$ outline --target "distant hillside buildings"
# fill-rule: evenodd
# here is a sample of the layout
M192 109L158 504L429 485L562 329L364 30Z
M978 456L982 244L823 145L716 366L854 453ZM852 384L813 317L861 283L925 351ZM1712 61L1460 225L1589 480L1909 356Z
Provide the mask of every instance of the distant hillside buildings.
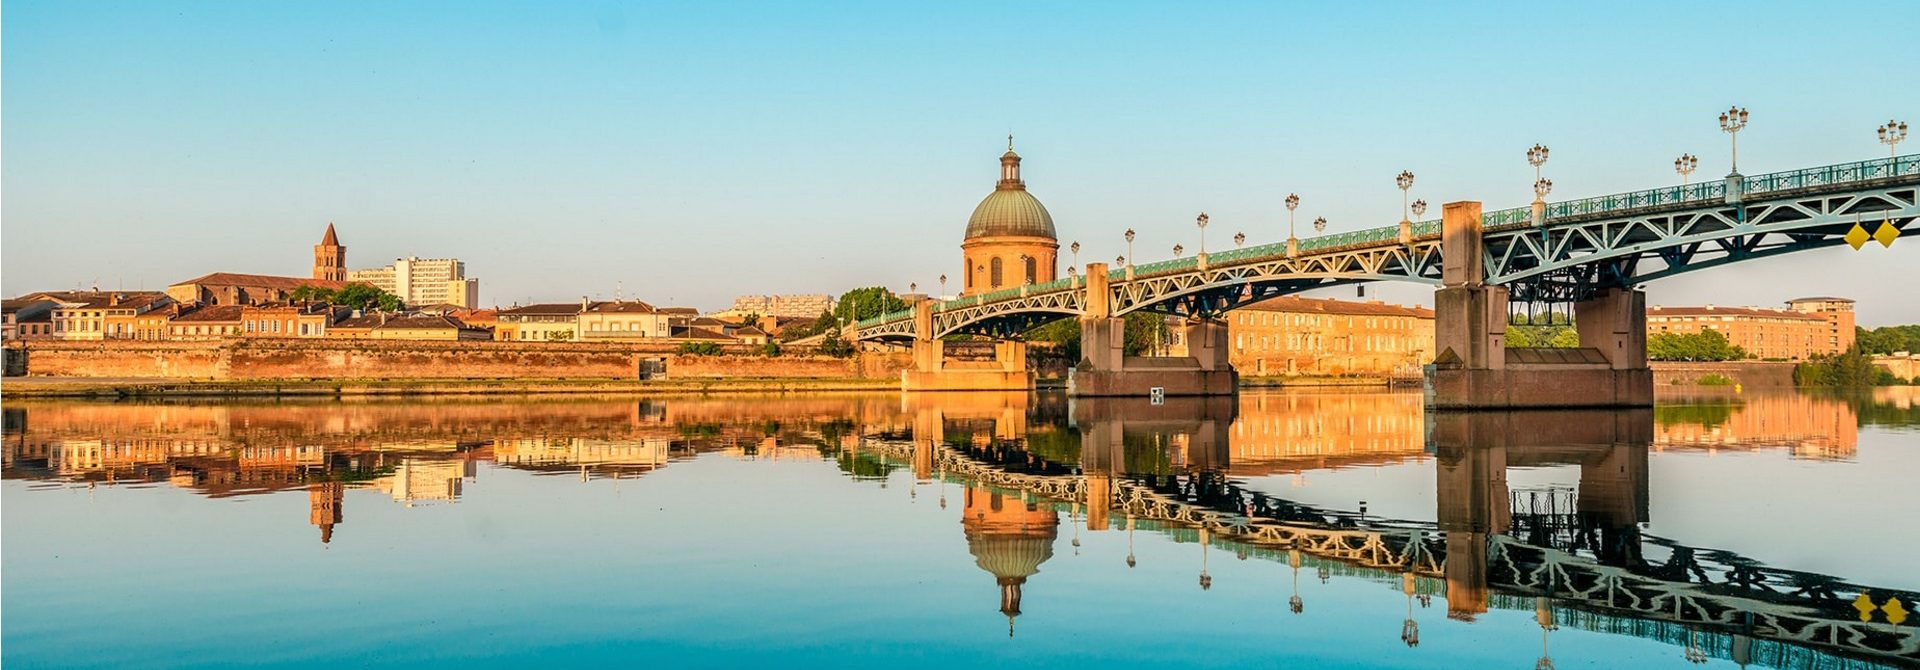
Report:
M814 318L835 307L835 297L827 294L800 294L798 295L749 295L737 297L731 308L719 314L743 316L749 315Z

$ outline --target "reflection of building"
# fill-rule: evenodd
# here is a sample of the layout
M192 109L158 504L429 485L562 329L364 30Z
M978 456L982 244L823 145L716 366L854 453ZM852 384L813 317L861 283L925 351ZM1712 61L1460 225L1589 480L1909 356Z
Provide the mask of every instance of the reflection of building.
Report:
M464 479L474 475L474 462L469 460L428 461L409 457L402 459L392 475L375 480L373 487L387 493L397 502L411 504L416 501L457 499L461 493Z
M981 201L970 217L962 246L965 265L962 295L970 295L1029 284L1054 281L1057 271L1057 234L1049 212L1028 190L1020 174L1021 157L1013 151L1010 136L1008 150L1001 158L1002 170L994 192Z
M965 492L963 530L978 567L994 575L1001 592L1001 612L1007 616L1011 637L1014 618L1020 614L1021 587L1029 577L1037 573L1041 564L1051 558L1059 524L1056 512L1031 503L983 488L968 488Z
M1351 464L1389 463L1426 456L1424 412L1420 395L1403 393L1358 393L1344 391L1332 393L1291 393L1240 397L1240 416L1231 429L1231 460L1234 474L1289 472L1335 468Z
M1853 301L1845 298L1804 298L1787 302L1788 309L1766 309L1751 307L1730 307L1709 305L1698 307L1653 307L1648 309L1646 318L1649 337L1664 333L1689 334L1710 330L1725 336L1728 341L1756 358L1798 360L1818 355L1836 354L1851 348L1855 339Z
M408 256L382 268L352 271L347 274L349 281L369 284L400 297L407 305L452 305L460 307L477 307L479 300L478 279L465 277L464 263L457 259L424 259Z
M316 482L308 485L310 504L310 523L320 529L322 544L330 543L334 525L343 522L344 483L336 482Z
M1433 358L1434 312L1427 308L1390 305L1378 301L1358 302L1285 296L1266 300L1235 310L1227 319L1232 347L1230 362L1243 373L1257 376L1306 374L1321 375L1357 374L1362 375L1418 374L1419 367Z
M1736 398L1716 398L1701 400L1681 400L1655 408L1654 449L1757 449L1786 446L1795 458L1840 459L1852 457L1857 447L1859 420L1853 408L1843 400L1794 393L1742 395Z

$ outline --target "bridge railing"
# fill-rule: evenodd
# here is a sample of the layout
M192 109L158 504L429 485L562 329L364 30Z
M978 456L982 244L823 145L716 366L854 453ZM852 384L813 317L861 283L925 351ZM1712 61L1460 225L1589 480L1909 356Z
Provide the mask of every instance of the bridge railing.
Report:
M1764 193L1819 186L1836 185L1911 175L1920 175L1920 156L1904 156L1853 162L1806 169L1760 175L1746 178L1743 187L1744 193Z

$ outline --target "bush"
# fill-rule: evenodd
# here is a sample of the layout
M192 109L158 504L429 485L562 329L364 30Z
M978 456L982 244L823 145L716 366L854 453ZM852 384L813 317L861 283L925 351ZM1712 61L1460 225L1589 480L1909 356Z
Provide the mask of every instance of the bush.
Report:
M1697 379L1695 383L1702 386L1731 386L1735 384L1731 378L1715 373L1705 375Z
M716 356L723 353L720 345L710 342L684 342L679 345L677 353L684 355L707 356Z
M782 351L780 344L773 342L768 342L760 347L759 351L760 355L767 357L777 357L781 355Z

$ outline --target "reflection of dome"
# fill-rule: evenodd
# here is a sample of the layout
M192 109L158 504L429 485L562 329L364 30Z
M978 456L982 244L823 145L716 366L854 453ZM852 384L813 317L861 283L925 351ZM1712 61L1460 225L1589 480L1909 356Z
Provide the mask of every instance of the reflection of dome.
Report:
M1039 566L1053 556L1052 544L1057 536L1058 518L1056 513L982 489L970 488L965 492L965 508L962 522L970 553L974 555L978 567L994 575L1001 591L1001 612L1009 617L1009 634L1012 635L1012 618L1020 614L1021 585L1031 576L1039 572Z
M1021 158L1010 148L1002 157L1002 174L995 191L982 200L970 217L966 233L966 239L995 236L1022 236L1055 239L1057 235L1049 212L1026 188L1019 171Z

